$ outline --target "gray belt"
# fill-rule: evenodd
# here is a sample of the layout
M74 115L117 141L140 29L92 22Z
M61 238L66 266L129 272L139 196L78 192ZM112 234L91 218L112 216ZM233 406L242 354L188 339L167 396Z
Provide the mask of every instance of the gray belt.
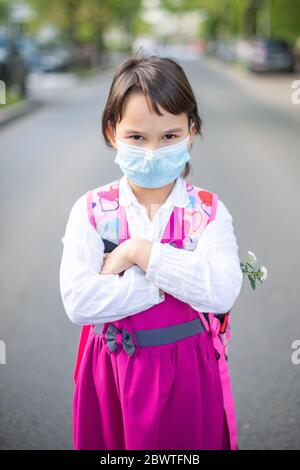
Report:
M166 327L144 330L137 330L133 331L138 347L154 346L172 343L199 333L205 330L205 328L200 318L199 317L194 320ZM105 338L108 348L112 352L118 347L117 334L120 333L123 348L130 356L134 354L136 346L131 333L126 328L120 329L111 323L108 327L105 333ZM98 331L97 325L94 325L94 332L97 333ZM103 331L99 332L100 335Z

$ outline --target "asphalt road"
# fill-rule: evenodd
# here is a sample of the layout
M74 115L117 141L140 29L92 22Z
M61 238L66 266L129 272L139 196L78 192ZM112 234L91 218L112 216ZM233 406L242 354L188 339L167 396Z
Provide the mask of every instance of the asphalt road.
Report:
M121 176L120 170L113 162L114 152L106 148L100 130L100 119L112 76L107 72L53 94L44 107L0 129L0 155L1 169L0 202L2 218L1 243L1 294L0 339L6 343L6 364L0 365L0 449L72 449L71 404L73 389L73 369L80 328L70 322L63 308L59 291L59 267L62 251L62 238L70 208L77 198L87 190ZM250 249L268 269L269 275L264 285L258 284L255 292L251 289L249 281L245 278L241 293L232 310L232 335L229 364L238 420L239 448L244 449L300 449L300 366L292 363L292 341L300 340L299 299L299 189L300 159L299 150L300 104L298 114L286 106L280 107L262 93L258 93L209 64L202 61L182 62L196 93L202 118L204 138L196 138L192 152L193 173L190 178L191 182L216 192L232 214L242 260Z

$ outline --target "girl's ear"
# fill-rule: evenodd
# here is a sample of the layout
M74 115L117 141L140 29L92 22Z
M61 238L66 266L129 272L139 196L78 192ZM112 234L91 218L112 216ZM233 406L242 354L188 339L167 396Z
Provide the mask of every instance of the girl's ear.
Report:
M110 121L108 121L108 126L107 124L106 132L107 138L108 138L110 142L113 147L117 148L114 136L114 132Z

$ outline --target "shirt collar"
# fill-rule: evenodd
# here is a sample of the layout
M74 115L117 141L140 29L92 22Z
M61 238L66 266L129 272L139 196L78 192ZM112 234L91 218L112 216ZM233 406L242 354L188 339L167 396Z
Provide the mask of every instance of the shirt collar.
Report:
M167 199L163 205L166 208L172 206L182 207L186 207L189 203L189 198L187 192L185 179L180 175L179 175L173 188ZM131 204L140 205L129 183L126 175L124 174L119 181L119 203L124 206Z

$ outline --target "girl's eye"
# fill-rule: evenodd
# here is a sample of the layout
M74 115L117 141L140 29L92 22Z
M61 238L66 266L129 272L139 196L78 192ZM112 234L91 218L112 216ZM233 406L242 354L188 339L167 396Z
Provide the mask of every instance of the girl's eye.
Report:
M174 138L178 137L174 134L166 134L166 136L174 136ZM172 138L169 139L168 137L167 140L172 140Z
M137 141L141 140L139 138L140 137L142 136L136 135L133 135L129 136L129 139L135 140ZM134 139L136 138L132 139L132 137L138 137L138 138L139 139Z

